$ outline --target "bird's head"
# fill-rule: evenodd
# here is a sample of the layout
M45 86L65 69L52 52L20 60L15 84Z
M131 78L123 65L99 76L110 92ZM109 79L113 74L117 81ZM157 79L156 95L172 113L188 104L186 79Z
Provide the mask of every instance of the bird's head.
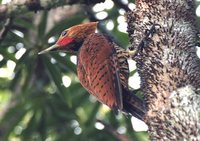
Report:
M89 22L91 23L82 24L73 26L63 31L60 36L56 43L50 47L40 52L39 53L39 54L43 54L48 52L51 51L60 50L73 53L76 53L81 46L83 42L87 36L93 33L95 33L95 31L97 27L98 22Z

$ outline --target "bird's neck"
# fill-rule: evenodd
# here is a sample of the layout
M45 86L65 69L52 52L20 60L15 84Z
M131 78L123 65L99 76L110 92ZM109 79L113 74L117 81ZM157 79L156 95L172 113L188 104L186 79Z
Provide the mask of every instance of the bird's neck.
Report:
M78 41L80 42L74 42L74 43L69 45L68 47L67 45L67 52L68 52L72 54L77 54L83 43L83 41Z
M77 40L71 44L71 45L67 47L67 51L73 54L78 54L79 50L82 46L85 41L87 41L88 38L93 38L90 36L97 33L92 33L94 34L91 34L84 38L86 39L82 40ZM94 38L93 40L95 40Z

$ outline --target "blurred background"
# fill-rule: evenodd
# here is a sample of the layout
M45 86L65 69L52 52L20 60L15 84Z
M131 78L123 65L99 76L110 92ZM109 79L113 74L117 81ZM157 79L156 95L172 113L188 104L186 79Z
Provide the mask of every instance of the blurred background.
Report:
M51 53L43 55L37 55L38 52L54 44L56 40L64 29L77 24L93 21L101 21L99 25L98 31L109 35L116 42L124 48L129 46L128 36L126 31L127 27L126 21L124 15L128 9L135 9L134 0L117 0L121 3L116 3L115 0L105 0L105 2L89 6L80 5L80 4L65 6L34 12L28 12L15 16L9 21L5 19L0 21L0 29L5 28L6 23L9 22L9 28L6 35L0 39L0 141L64 141L68 140L73 141L98 141L102 140L117 141L148 141L146 132L134 132L132 124L139 129L142 125L137 125L138 121L131 121L131 118L122 114L115 115L109 108L101 104L81 86L76 75L76 56L63 53ZM130 87L134 89L140 88L140 79L138 75L134 61L129 61L130 69L131 74L129 80ZM11 0L0 0L1 5L11 2ZM197 7L197 16L200 16L200 7Z

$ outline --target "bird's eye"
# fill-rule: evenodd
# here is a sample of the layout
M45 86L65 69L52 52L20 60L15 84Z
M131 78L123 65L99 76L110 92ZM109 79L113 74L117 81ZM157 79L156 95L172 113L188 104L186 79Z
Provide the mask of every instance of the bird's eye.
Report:
M61 36L65 36L67 33L67 31L63 31L61 34Z

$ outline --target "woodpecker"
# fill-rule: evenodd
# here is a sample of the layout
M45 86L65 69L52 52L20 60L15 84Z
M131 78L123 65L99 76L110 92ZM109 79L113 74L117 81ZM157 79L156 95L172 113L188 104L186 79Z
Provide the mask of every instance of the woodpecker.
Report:
M63 31L60 36L56 43L52 46L44 50L39 53L40 54L46 53L50 51L64 51L70 53L77 54L77 74L81 84L87 91L98 99L102 103L106 105L115 111L121 111L129 113L138 118L141 119L145 112L144 109L143 101L134 94L129 91L128 83L129 73L129 68L127 60L130 56L131 53L120 47L116 44L107 36L99 33L95 33L97 26L98 22L89 22L91 23L82 24L73 26Z

